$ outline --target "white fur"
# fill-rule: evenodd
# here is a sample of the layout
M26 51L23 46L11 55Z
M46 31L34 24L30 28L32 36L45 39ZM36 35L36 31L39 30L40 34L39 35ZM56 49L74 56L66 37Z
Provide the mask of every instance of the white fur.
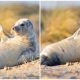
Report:
M54 43L50 45L46 46L46 48L44 48L40 55L40 56L44 55L48 57L49 59L53 57L51 56L57 56L55 55L56 53L59 58L61 62L61 64L68 62L73 62L80 61L80 29L78 29L72 36L65 39L56 43Z
M5 42L8 38L8 36L4 34L2 25L0 25L0 38L1 42L0 40L1 43Z
M17 26L18 27L19 27L21 32L17 32L14 30L11 31L14 33L14 37L12 38L8 38L8 40L3 43L0 43L0 68L6 66L13 66L19 63L23 63L28 61L27 60L32 58L33 56L34 58L37 57L38 51L37 43L38 45L36 38L34 29L31 27L31 28L28 27L32 26L31 25L27 27L29 28L28 31L26 28L27 28L25 24L25 27L23 26L25 29L24 28L25 32L22 30L20 24L24 23L22 24L24 24L28 22L28 19L21 19L17 21L13 27ZM34 49L34 47L33 45L31 49L31 47L30 44L32 40L35 44L35 48L36 49L33 53L31 50L33 47ZM29 32L29 29L31 30Z

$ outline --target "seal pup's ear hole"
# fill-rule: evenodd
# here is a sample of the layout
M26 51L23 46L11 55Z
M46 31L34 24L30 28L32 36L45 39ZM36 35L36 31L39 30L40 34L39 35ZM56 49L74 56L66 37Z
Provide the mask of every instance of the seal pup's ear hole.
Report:
M77 38L80 36L80 29L78 29L73 35L75 40Z
M31 26L33 29L33 25L31 20L27 20L27 24L26 22L27 27Z

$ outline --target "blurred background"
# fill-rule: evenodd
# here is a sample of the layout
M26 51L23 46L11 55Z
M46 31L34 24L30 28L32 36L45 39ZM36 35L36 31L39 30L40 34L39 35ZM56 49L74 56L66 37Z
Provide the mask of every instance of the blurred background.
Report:
M45 44L49 43L56 42L65 38L73 34L80 26L80 1L42 1L41 4L41 41L42 45Z
M23 18L28 18L32 20L34 27L38 38L39 34L39 2L37 1L0 1L0 24L3 26L4 30L4 31L7 35L10 34L10 30L11 28L15 23L18 19Z

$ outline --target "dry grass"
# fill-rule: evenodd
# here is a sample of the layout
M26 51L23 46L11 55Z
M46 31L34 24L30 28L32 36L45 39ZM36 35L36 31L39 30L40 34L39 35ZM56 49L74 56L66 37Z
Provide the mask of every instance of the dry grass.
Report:
M10 33L10 30L11 28L18 19L23 18L27 18L31 19L35 27L37 34L38 32L38 26L39 20L38 22L39 18L38 20L39 10L39 6L37 5L31 5L25 4L21 3L23 4L19 3L15 4L11 3L13 4L4 5L0 6L0 24L2 24L4 29L4 31L6 34Z
M41 25L42 29L41 42L44 43L51 42L49 43L54 42L55 42L59 40L63 39L69 36L77 30L80 26L79 23L80 25L80 18L79 20L80 16L80 8L76 8L78 7L74 8L62 8L58 9L60 8L57 9L57 8L53 10L42 10L42 27Z

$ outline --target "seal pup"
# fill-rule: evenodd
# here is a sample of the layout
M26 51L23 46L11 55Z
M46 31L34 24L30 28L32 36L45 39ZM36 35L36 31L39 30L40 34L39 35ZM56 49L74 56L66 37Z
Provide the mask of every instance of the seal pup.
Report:
M32 22L30 21L32 20L26 19L21 19L19 20L18 20L12 28L11 31L14 35L14 37L12 38L10 38L3 43L0 43L1 44L0 47L0 68L4 67L5 66L13 66L19 64L17 63L21 63L28 62L26 61L32 58L32 57L36 57L37 56L39 52L38 51L39 49L37 45L37 42L35 33Z
M80 27L73 35L65 39L58 42L52 44L45 47L40 54L41 62L42 65L53 66L57 65L64 64L67 62L79 62L80 60Z

